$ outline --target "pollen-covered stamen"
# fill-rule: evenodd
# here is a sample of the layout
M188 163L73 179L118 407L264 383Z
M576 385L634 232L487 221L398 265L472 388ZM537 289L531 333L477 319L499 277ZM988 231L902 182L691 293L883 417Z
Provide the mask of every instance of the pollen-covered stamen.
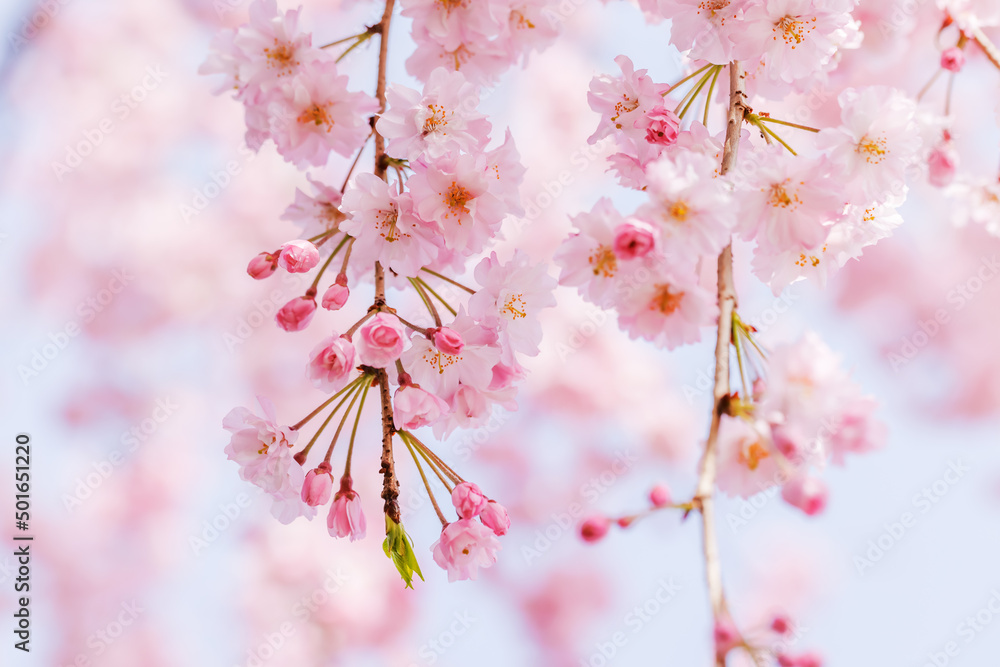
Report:
M591 254L588 258L588 262L593 266L593 273L595 276L599 275L608 278L613 277L617 271L617 259L611 247L606 245L599 245Z
M387 242L394 242L403 237L409 237L409 235L398 228L398 210L394 208L387 210L379 210L375 215L376 226L379 231L379 235Z
M522 293L509 294L500 309L500 313L513 320L526 318L527 307Z
M280 42L274 38L274 46L265 48L264 53L267 59L269 67L280 70L279 77L289 73L292 69L301 63L296 59L294 48L289 44Z
M615 123L617 129L621 129L622 125L616 121L624 114L633 111L638 108L639 104L638 97L632 98L626 93L622 93L622 101L617 102L614 107L615 113L610 119L611 121Z
M432 348L423 353L423 360L440 374L444 373L445 369L462 360L462 355L450 355L433 348Z
M448 135L444 130L448 123L446 110L442 105L434 104L428 104L427 108L431 115L425 119L422 132L423 136L433 133L439 132L443 135Z
M298 115L297 121L304 124L313 123L318 126L326 126L326 132L331 131L334 123L326 107L327 105L322 106L314 104Z
M791 179L786 179L780 183L772 183L769 189L762 189L763 192L769 192L768 201L770 205L776 208L782 208L787 210L794 211L802 202L797 193L794 189L789 193L788 185ZM805 183L800 181L799 186Z
M444 10L448 14L450 14L452 10L462 8L467 6L467 0L436 0L436 4Z
M730 0L706 0L699 3L697 12L699 15L703 12L707 12L710 19L715 19L718 13L727 8L731 4ZM725 17L720 20L724 23Z
M660 284L655 286L654 296L651 300L649 308L657 311L664 315L671 315L679 308L685 295L684 291L675 291L671 285L667 284Z
M475 197L467 189L453 180L447 190L443 193L439 192L438 194L443 197L443 201L450 211L443 216L447 218L453 215L459 218L470 213L467 204Z
M752 471L756 470L762 460L769 457L771 455L759 441L752 444L744 450L741 449L738 456L738 462L746 466Z
M786 15L776 22L772 32L774 33L773 40L776 41L780 38L794 50L815 27L817 22L817 18L804 18L800 16L796 16Z
M820 257L813 255L808 255L801 253L799 257L794 263L801 268L809 266L816 267L821 263ZM821 254L826 252L827 246L824 245L821 250Z
M856 148L856 152L864 157L869 164L878 164L885 160L885 156L890 152L887 145L887 139L883 136L872 137L866 134L858 143Z
M537 26L519 10L512 10L510 16L510 23L517 29L533 29Z
M687 203L681 200L679 200L668 204L667 211L668 216L675 221L681 223L685 222L691 212L691 210Z

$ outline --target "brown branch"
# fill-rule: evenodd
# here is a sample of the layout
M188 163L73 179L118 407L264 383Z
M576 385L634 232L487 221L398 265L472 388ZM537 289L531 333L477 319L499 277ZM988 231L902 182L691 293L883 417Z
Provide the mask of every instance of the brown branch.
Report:
M384 512L391 520L397 524L401 523L400 510L398 503L399 489L398 481L395 474L392 444L392 438L395 431L392 411L387 372L383 369L377 369L376 378L379 385L381 404L383 432L383 441L380 472L383 476L383 490L381 496L384 501Z
M732 320L737 301L733 278L732 247L730 242L718 257L718 293L719 315L715 357L716 365L711 426L700 467L699 478L695 497L702 519L706 579L714 620L718 622L724 619L727 612L723 588L715 527L714 498L717 470L718 431L722 415L727 413L730 392L729 349L732 333ZM745 76L739 62L729 64L730 84L730 99L727 129L721 168L721 174L728 173L736 163L744 118L748 111L745 90ZM717 665L724 667L724 656L716 656Z

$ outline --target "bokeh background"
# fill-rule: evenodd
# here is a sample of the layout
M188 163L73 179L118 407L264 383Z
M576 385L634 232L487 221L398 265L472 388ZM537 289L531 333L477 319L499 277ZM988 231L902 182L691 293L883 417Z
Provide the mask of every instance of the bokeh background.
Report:
M245 20L244 0L12 2L0 7L0 261L3 265L0 484L0 662L5 665L314 666L708 664L711 641L697 524L664 512L592 546L579 542L573 508L620 514L641 507L653 482L665 481L679 498L690 493L709 408L710 343L667 353L626 339L609 319L561 288L558 308L546 314L546 340L514 414L498 412L487 427L453 436L439 451L510 508L514 522L498 563L476 582L448 583L429 555L439 527L411 468L402 465L404 516L428 580L406 591L380 547L377 413L366 417L355 476L374 530L359 544L332 540L320 521L281 526L224 455L223 414L265 393L287 422L318 399L303 377L304 357L321 331L290 335L276 330L270 313L302 287L279 278L257 284L243 272L249 256L292 238L293 227L277 219L305 179L266 146L255 156L243 147L242 109L196 72L215 30ZM903 229L844 270L826 291L796 283L779 302L749 275L746 252L736 248L741 311L773 343L815 329L843 358L865 389L879 397L890 437L885 449L826 472L832 496L826 513L810 519L771 496L721 501L719 527L725 581L737 622L751 630L782 610L801 624L795 650L817 649L834 665L929 665L951 640L961 649L938 664L993 665L1000 652L999 572L1000 279L972 280L999 255L1000 242L981 230L951 225L955 203L915 173ZM570 227L567 217L609 193L626 208L632 204L603 171L602 152L586 144L598 118L585 105L589 80L624 52L660 82L677 79L682 61L665 39L669 25L649 26L629 4L566 1L561 40L523 70L510 71L482 102L496 129L511 127L526 166L527 219L508 223L502 249L520 246L546 261ZM846 56L834 85L888 83L915 94L937 68L939 14L932 2L861 3L865 47ZM973 53L954 90L955 133L966 174L994 179L1000 143L996 117L1000 72ZM21 431L32 436L32 653L13 651L13 436ZM320 44L358 31L382 12L376 3L306 2L304 20ZM392 25L390 79L414 85L401 66L410 48L406 19ZM363 46L348 61L358 87L370 80L375 51ZM940 308L950 319L927 336L913 338ZM889 546L870 567L857 564L881 538ZM928 110L941 113L943 82L925 100ZM927 509L914 498L926 488L944 490ZM952 466L967 468L954 484L940 482ZM892 526L907 511L917 519L901 533Z

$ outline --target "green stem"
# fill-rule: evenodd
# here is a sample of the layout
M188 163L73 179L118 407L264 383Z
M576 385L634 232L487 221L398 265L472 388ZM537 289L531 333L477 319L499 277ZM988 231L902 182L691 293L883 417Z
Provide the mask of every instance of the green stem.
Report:
M427 282L420 278L416 278L416 281L420 283L422 287L428 291L432 295L437 298L452 315L457 315L457 311L432 288L431 288Z
M346 409L325 455L324 462L329 464L332 453L339 436L342 431L344 426L356 400L357 400L362 391L360 387L353 393L351 400Z
M686 76L674 84L669 87L662 95L664 96L668 94L674 90L678 86L679 86L703 72L707 69L714 66L713 64L709 63L692 73Z
M349 47L337 58L335 62L338 63L342 60L353 50L368 40L374 33L370 32L365 32L358 37L356 42Z
M424 472L421 464L415 453L412 445L406 437L401 437L412 457L417 468L423 483L434 508L443 526L448 524L448 523L438 504ZM402 436L402 432L399 434Z
M360 376L358 379L354 380L324 402L300 421L291 427L292 430L298 430L336 399L351 388L354 385L364 376Z
M304 460L323 431L349 397L349 395L345 395L335 407L324 421L303 450L298 454ZM363 375L344 388L346 390L352 385L356 385L367 376Z
M361 395L361 399L355 420L352 430L346 461L344 475L350 477L350 472L354 444L359 423L364 404L368 391L371 386L371 382L365 384L364 389Z
M762 116L754 114L754 115L759 121L775 123L786 126L811 132L815 133L819 133L821 129L785 121L767 116Z
M723 68L716 69L707 94L703 118L703 125L707 128L708 119L711 101L715 86L718 78Z
M468 287L461 283L425 267L421 269L423 271L449 283L464 290L470 294L475 294L476 290Z

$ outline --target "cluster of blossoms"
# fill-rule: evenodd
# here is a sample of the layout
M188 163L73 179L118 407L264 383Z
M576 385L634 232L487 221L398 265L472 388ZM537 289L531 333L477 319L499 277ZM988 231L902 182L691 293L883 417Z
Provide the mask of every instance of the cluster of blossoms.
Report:
M412 36L417 47L406 62L407 72L425 82L437 67L465 73L469 80L479 83L490 83L511 66L520 61L525 62L532 51L542 51L555 40L559 23L563 20L558 0L400 0L403 7L401 14L413 20Z
M348 77L337 73L337 61L298 30L298 11L279 14L273 0L258 0L250 6L250 24L220 34L202 72L226 74L226 85L246 107L247 142L256 149L270 137L281 155L300 169L326 165L331 152L359 157L371 135L376 137L375 170L353 174L356 158L340 189L307 175L313 193L299 191L282 217L300 226L302 236L252 258L246 272L262 280L279 271L316 275L306 292L278 309L276 324L288 333L307 329L321 310L340 311L349 302L352 286L374 284L376 298L365 314L350 326L330 327L305 361L306 375L314 387L333 395L294 426L279 425L270 402L261 398L262 418L241 407L230 412L223 425L234 434L225 453L240 465L240 475L272 495L274 516L286 523L300 516L310 519L331 500L327 523L331 536L359 539L366 535L366 521L351 476L351 460L361 414L369 389L378 388L383 414L382 466L386 520L386 551L409 586L413 574L421 575L410 542L400 523L392 445L394 436L407 447L433 501L426 466L451 494L460 519L449 523L434 502L444 528L433 550L435 561L449 572L449 580L476 578L477 568L490 566L509 523L505 509L462 478L412 432L429 426L438 437L486 422L496 406L516 410L517 383L526 375L520 359L537 354L542 333L537 313L554 304L555 280L519 250L506 262L489 249L507 215L521 215L519 188L524 171L509 131L501 145L490 149L491 122L477 111L480 89L462 73L441 66L429 71L423 91L392 84L381 100L347 90ZM334 494L332 453L353 411L354 418L338 492ZM405 318L386 301L386 286L414 296L423 309ZM339 423L322 460L311 470L306 464L312 447L339 413ZM381 23L336 44L352 42L347 51L376 33L385 39L391 12ZM329 412L306 445L293 452L299 430L325 411ZM476 259L472 288L450 276L461 276ZM439 20L438 37L464 24ZM427 31L428 8L422 22L414 22L418 37ZM338 263L339 269L320 295L321 282Z

